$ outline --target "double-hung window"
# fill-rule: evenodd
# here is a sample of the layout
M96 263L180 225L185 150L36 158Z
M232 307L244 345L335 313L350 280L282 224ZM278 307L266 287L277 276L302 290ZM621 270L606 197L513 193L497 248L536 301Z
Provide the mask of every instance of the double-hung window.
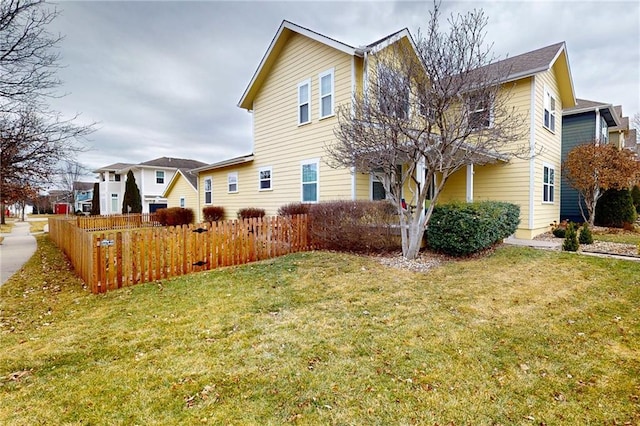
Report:
M550 131L555 132L556 116L556 99L551 93L548 89L545 89L543 126Z
M491 103L487 96L477 95L473 95L468 98L469 118L469 124L471 129L478 130L491 127L492 123Z
M334 68L319 74L319 101L320 119L334 115Z
M381 64L378 68L378 100L381 111L387 115L403 119L409 118L409 107L410 85L409 81L399 72Z
M319 165L319 160L309 160L301 163L301 202L318 202Z
M228 193L237 193L238 191L238 173L236 172L231 172L233 173L228 173Z
M161 170L157 170L155 173L156 177L156 183L159 184L164 184L165 178L165 172Z
M263 167L259 169L259 191L264 191L272 189L272 167L270 166L268 167Z
M546 164L543 167L543 203L553 203L554 201L555 174L555 171L553 166Z
M311 94L310 87L311 89L310 79L298 84L298 124L300 125L305 124L310 122L310 110Z
M212 204L212 179L211 177L207 177L205 178L204 179L204 203L207 204Z

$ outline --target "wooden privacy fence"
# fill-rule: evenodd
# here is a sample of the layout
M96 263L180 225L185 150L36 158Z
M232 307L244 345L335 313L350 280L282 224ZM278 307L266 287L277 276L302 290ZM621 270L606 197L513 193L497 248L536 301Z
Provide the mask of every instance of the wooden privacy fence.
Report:
M159 227L107 232L90 232L80 229L71 221L50 219L50 237L69 257L76 271L94 293L101 293L123 287L221 267L242 264L311 249L308 215L285 217L273 217L226 221L178 227Z

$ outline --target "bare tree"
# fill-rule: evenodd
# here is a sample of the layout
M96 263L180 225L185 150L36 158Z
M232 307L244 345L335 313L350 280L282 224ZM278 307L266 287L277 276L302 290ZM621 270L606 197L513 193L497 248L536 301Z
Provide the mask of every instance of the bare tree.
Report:
M87 174L88 169L73 159L63 162L59 175L58 182L59 187L68 194L68 198L75 209L76 201L76 195L75 190L77 181L78 183L81 177Z
M14 199L19 188L35 190L51 182L56 174L60 172L61 162L72 160L76 154L84 149L80 141L93 131L93 125L83 126L74 123L76 116L66 120L58 113L49 109L46 99L56 95L55 90L61 83L56 76L59 57L56 48L63 37L47 32L47 26L58 16L58 11L41 0L5 0L0 3L0 206L1 213L0 222L4 224L4 203L8 198L5 194L12 194Z
M410 259L415 258L438 196L451 175L470 164L480 165L529 154L527 146L514 144L522 135L524 116L509 106L509 88L503 84L510 71L496 61L484 43L487 19L481 10L449 18L450 30L445 34L439 29L440 5L435 3L425 37L420 32L415 39L395 43L383 50L369 52L365 91L354 98L351 104L338 107L338 125L334 132L338 142L327 146L333 167L350 167L359 172L374 174L383 184L388 197L397 207L400 219L403 256ZM411 194L406 201L401 198L402 188L411 187ZM416 206L415 210L404 208L406 203Z

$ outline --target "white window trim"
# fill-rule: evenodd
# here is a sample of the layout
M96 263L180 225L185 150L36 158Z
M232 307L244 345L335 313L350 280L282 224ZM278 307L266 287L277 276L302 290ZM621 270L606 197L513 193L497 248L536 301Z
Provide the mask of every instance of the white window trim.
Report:
M203 178L203 194L204 198L203 199L204 205L212 205L213 203L213 180L211 176L207 176ZM209 202L206 201L206 197L207 191L211 193L211 198L210 196L211 201ZM210 183L210 190L208 191L206 189L206 182L209 181Z
M239 191L238 172L231 172L227 174L227 192L230 193L238 193ZM235 179L235 185L236 189L231 191L232 179Z
M306 203L315 203L319 202L320 194L320 170L319 166L320 162L319 157L314 159L304 160L300 162L300 198L301 202ZM316 164L316 182L315 180L316 188L316 200L312 201L304 200L304 186L305 182L303 180L303 166L312 164Z
M155 170L155 183L159 185L164 185L166 181L166 174L164 170ZM162 175L162 183L157 182L159 178L158 174L161 173Z
M555 166L548 163L543 163L542 176L542 204L548 204L550 205L555 204L556 197L555 190L556 184L556 180ZM549 171L553 171L553 183L545 182L544 177L544 171L546 167ZM553 200L551 201L545 200L545 187L550 187L553 191L547 193L553 194Z
M543 115L542 120L543 128L555 134L558 121L558 117L557 110L558 99L556 95L550 91L548 87L545 86L544 90L543 109ZM545 123L545 116L548 110L549 114L549 127ZM551 110L550 99L553 98L554 102L554 108L555 109ZM553 128L551 128L552 116L554 117L553 122Z
M186 200L184 196L181 196L179 199L179 207L184 208L186 207Z
M311 122L311 102L312 98L311 93L311 80L307 79L297 85L297 121L299 126L307 124ZM307 90L308 96L307 102L301 103L300 100L300 91L302 86L307 86ZM306 104L308 106L307 115L307 121L302 122L300 114L301 107Z
M262 192L265 191L272 191L273 189L273 173L272 166L267 166L263 167L258 168L258 191ZM261 178L261 172L263 172L264 171L269 171L269 188L262 188L261 184L263 180Z
M335 101L335 84L334 67L319 74L318 77L319 111L319 118L320 120L331 117L335 115L335 107L334 109ZM331 88L330 93L326 94L323 97L322 90L322 86L321 82L323 77L328 75L332 76L331 77ZM331 98L330 114L322 115L322 102L323 98L328 96L332 97Z
M110 213L119 213L121 210L121 204L120 206L119 198L120 198L118 193L111 193L110 202ZM116 208L115 210L113 209L114 205L114 199Z

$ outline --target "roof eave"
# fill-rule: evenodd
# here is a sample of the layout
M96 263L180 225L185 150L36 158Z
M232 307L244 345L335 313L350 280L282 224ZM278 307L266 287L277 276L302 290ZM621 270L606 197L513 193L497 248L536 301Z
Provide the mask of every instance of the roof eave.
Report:
M253 161L254 157L253 153L244 156L232 158L215 163L190 170L193 173L199 174L201 171L217 169L237 165L242 164Z

